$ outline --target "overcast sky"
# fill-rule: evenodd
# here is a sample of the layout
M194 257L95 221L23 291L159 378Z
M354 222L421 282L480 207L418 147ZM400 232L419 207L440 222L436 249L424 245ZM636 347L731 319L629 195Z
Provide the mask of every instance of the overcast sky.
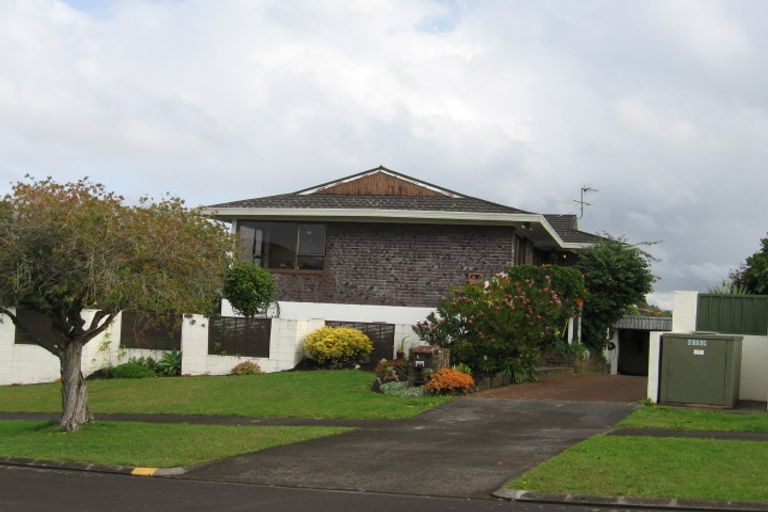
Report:
M537 212L572 212L582 184L596 188L581 224L584 230L628 236L631 241L661 240L651 251L663 260L653 267L659 278L652 300L667 306L673 289L705 290L754 252L768 229L768 2L760 1L413 1L192 1L0 0L0 193L27 173L63 181L88 176L129 197L170 192L198 205L288 192L381 165L467 194Z

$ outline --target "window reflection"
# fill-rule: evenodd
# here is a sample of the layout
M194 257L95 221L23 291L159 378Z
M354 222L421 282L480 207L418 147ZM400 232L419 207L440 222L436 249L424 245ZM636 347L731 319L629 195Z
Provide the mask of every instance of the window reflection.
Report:
M237 228L241 258L253 261L267 269L322 270L324 261L326 228L325 224L307 223L277 222L239 221Z

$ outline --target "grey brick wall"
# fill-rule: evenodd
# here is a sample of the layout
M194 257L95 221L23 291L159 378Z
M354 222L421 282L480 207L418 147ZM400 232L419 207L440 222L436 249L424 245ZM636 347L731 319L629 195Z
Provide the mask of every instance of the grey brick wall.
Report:
M287 301L427 307L434 307L452 285L464 285L468 272L479 272L488 277L514 261L514 232L511 228L497 227L355 223L330 223L327 228L324 270L319 274L300 274L278 273L278 299Z

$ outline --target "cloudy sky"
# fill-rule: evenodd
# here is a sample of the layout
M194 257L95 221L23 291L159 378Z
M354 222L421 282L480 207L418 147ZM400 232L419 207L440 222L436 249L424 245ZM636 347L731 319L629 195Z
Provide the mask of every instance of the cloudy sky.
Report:
M633 241L662 241L651 251L663 260L654 267L659 279L652 300L667 306L673 289L702 290L717 283L756 249L767 230L768 152L768 2L724 1L395 1L191 1L0 0L0 193L27 173L64 180L88 176L129 197L170 192L198 205L292 191L380 165L472 195L537 212L572 212L582 184L596 188L581 225L586 230L627 236Z

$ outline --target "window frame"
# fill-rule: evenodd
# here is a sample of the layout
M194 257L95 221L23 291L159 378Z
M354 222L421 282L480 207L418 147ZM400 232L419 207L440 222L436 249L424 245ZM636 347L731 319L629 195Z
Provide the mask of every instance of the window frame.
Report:
M239 247L239 257L248 261L256 262L258 257L260 266L266 270L275 273L306 274L319 274L324 273L327 241L327 223L294 221L281 221L243 219L237 221L235 229ZM272 236L266 235L271 229L275 229L276 225L282 225L286 227L293 226L292 247L288 248L292 251L292 264L290 268L265 266L265 249ZM320 229L322 240L318 251L301 252L302 232L308 225ZM320 268L300 268L300 261L301 257L310 258L320 258ZM249 239L250 247L243 245L244 239L241 232L244 226L253 230L253 236ZM257 251L257 241L260 245ZM260 230L262 235L257 235Z

